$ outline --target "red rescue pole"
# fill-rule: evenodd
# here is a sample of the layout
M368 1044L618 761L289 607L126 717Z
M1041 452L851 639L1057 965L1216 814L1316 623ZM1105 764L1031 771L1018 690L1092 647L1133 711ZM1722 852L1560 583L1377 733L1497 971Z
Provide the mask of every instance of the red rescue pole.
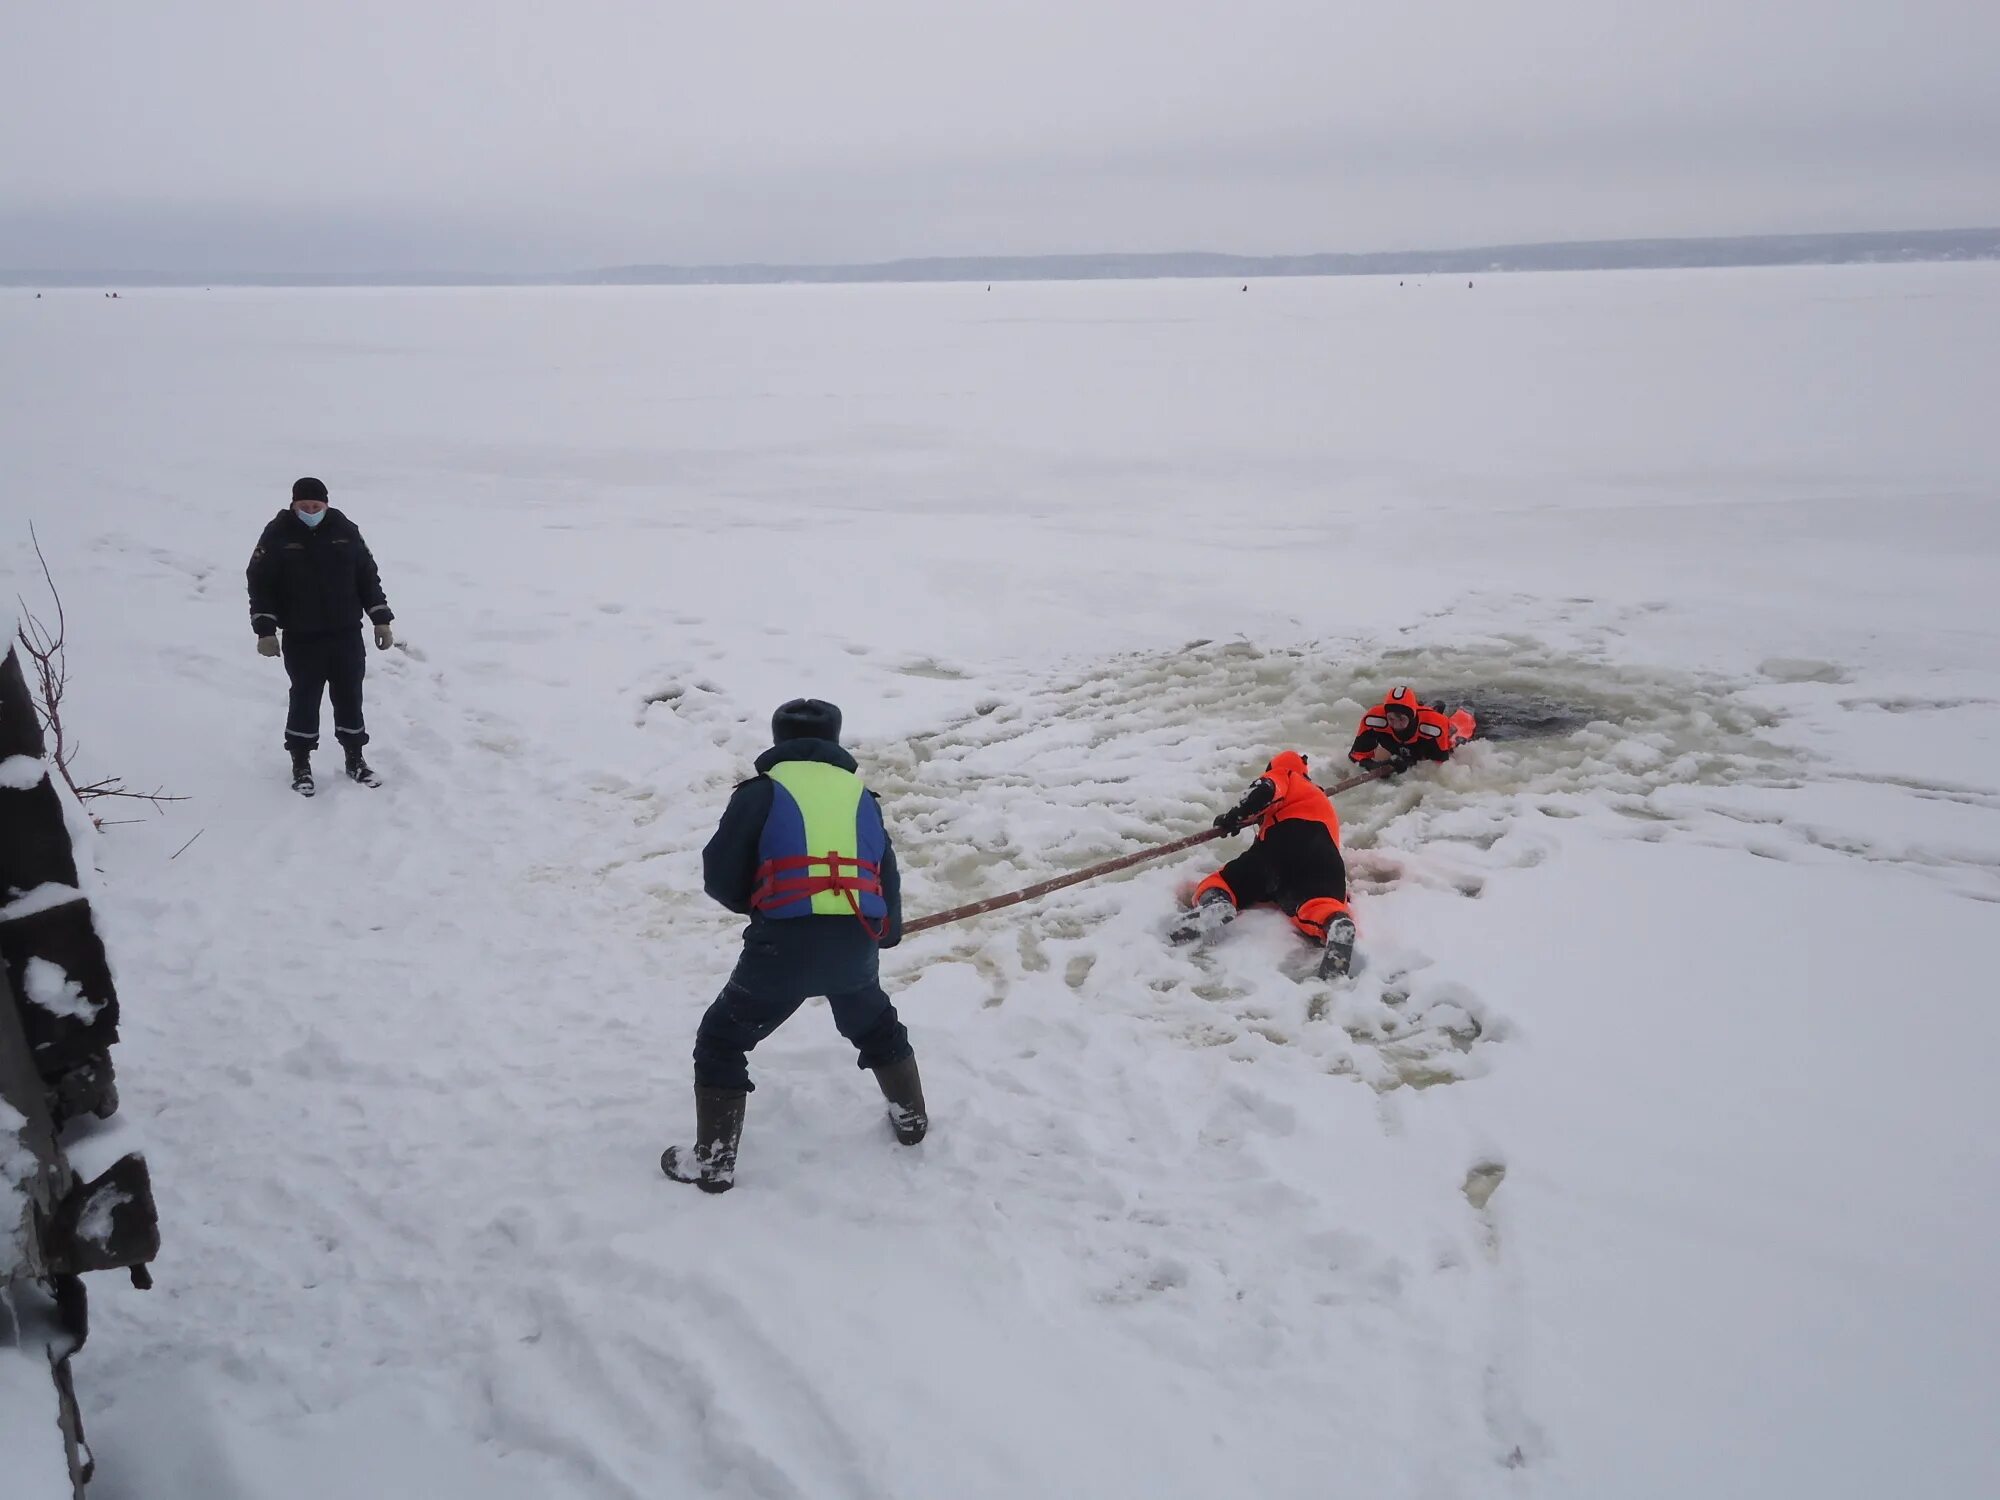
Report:
M905 936L1036 899L1047 894L1197 846L1224 836L1222 829L1212 828L1011 892L917 919L904 925ZM1330 797L1380 778L1384 768L1362 772L1326 789Z

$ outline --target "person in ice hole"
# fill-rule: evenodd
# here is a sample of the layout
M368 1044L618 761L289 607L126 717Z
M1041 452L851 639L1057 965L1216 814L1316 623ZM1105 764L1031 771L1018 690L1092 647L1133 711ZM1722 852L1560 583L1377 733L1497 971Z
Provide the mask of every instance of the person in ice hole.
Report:
M1363 713L1348 759L1360 767L1386 765L1390 776L1400 775L1421 762L1442 763L1476 732L1476 721L1471 711L1461 708L1447 712L1441 707L1423 704L1411 688L1399 685L1379 703Z

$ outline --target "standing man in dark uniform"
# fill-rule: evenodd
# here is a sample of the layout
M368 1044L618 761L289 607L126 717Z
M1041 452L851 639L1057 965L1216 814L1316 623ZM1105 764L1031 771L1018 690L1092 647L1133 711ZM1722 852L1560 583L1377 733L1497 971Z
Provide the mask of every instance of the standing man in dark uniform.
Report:
M321 695L331 697L335 735L344 750L348 777L370 787L381 784L362 756L368 739L361 705L365 655L360 625L364 615L371 621L378 650L393 645L392 619L375 562L357 527L340 511L330 508L325 483L307 476L293 483L291 504L265 527L248 566L249 609L260 655L282 656L291 684L285 742L292 759L292 788L309 797L315 791L309 760L318 743Z
M899 872L877 801L856 773L857 762L838 742L842 723L839 708L822 700L798 699L785 703L772 717L773 746L755 760L757 775L737 786L703 855L706 892L727 909L750 917L739 962L698 1026L693 1055L697 1124L695 1145L670 1147L660 1159L666 1176L716 1194L732 1187L747 1094L752 1090L746 1055L812 996L827 996L837 1029L857 1048L859 1066L874 1071L898 1142L911 1146L923 1139L928 1122L917 1063L904 1026L879 981L879 951L902 940Z

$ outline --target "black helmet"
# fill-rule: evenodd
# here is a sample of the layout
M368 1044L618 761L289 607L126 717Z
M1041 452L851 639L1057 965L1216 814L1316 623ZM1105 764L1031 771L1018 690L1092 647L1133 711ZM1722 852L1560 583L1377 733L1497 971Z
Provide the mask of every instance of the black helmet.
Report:
M807 698L789 700L776 710L772 719L772 736L775 744L792 739L813 738L838 742L842 726L842 715L837 706L822 700Z

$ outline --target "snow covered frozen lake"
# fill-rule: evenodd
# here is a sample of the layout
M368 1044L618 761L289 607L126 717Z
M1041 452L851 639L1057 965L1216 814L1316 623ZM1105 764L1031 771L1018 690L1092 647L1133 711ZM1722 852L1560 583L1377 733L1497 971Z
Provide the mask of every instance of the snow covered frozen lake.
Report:
M125 1006L121 1117L91 1148L148 1150L165 1239L149 1294L99 1281L77 1378L106 1500L661 1497L1955 1497L1998 1494L2000 914L2000 265L1296 281L463 291L0 291L0 562L33 608L32 519L65 596L81 767L192 799L101 838L101 908ZM912 916L1202 828L1281 747L1337 762L1363 705L1397 682L1560 710L1557 733L1474 745L1454 764L1343 798L1367 969L1341 991L1307 981L1283 921L1263 913L1196 958L1160 938L1209 851L910 940L885 963L926 1072L933 1134L906 1152L818 1002L758 1051L737 1192L715 1200L663 1181L658 1151L688 1131L691 1033L732 962L736 923L701 896L698 848L786 696L834 698L902 849ZM297 475L318 474L373 545L405 645L369 660L375 792L336 781L307 803L286 790L281 669L252 652L242 567Z

